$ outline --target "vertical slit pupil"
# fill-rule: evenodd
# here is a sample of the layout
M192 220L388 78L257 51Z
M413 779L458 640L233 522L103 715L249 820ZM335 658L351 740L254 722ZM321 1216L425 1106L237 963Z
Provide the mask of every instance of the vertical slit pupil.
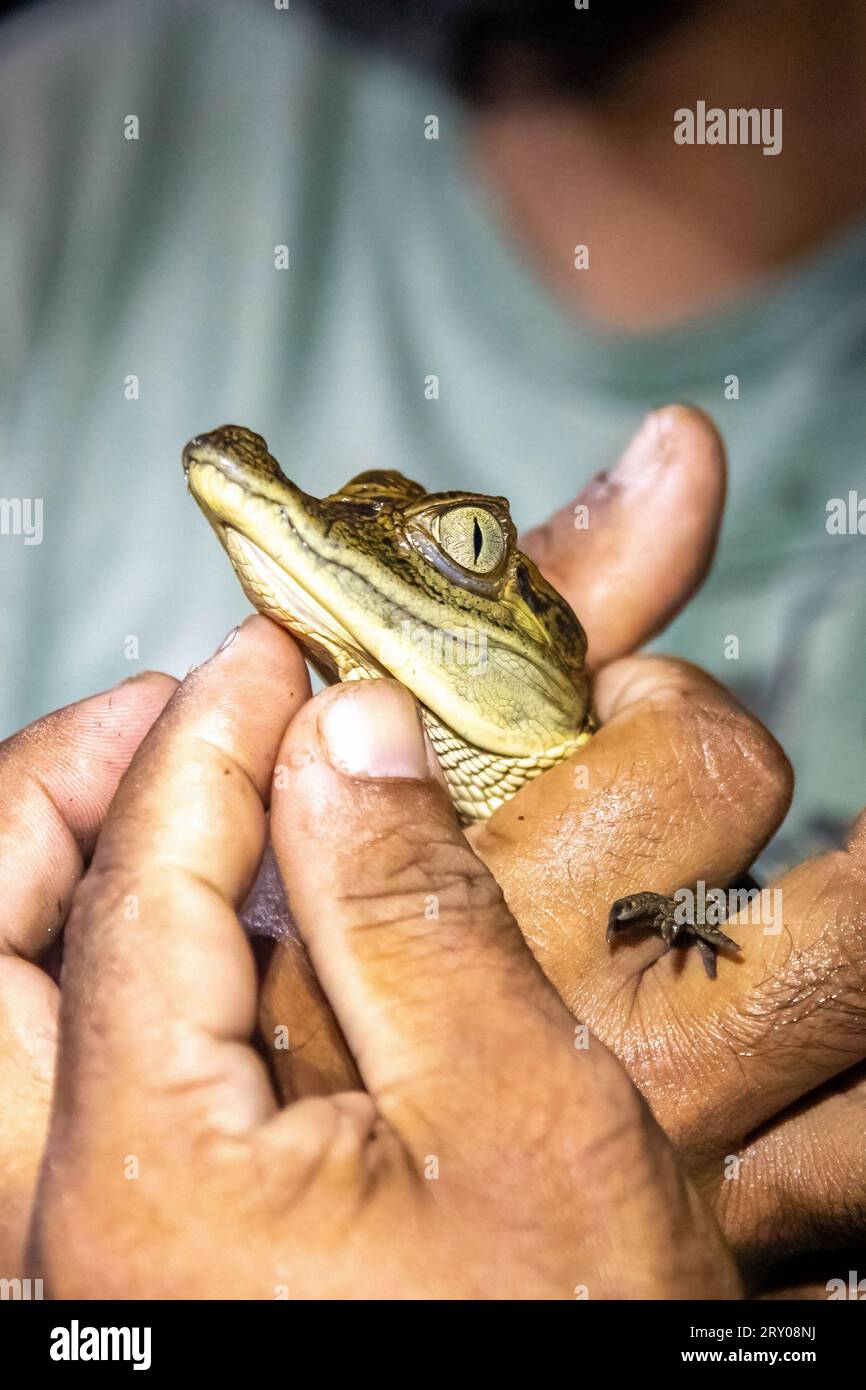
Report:
M473 545L475 562L477 563L483 546L483 535L477 518L473 518Z

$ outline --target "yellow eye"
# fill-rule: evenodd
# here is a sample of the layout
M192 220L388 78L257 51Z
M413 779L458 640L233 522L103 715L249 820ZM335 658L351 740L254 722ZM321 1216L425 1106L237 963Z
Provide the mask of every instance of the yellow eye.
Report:
M495 569L502 559L506 546L502 528L498 520L487 511L477 506L461 506L445 512L439 517L438 540L443 550L466 570L481 574L489 573Z

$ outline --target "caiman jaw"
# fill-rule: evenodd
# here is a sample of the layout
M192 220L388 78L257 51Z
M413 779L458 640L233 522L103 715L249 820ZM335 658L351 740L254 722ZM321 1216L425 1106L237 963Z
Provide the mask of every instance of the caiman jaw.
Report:
M357 643L353 635L288 567L290 541L300 551L308 549L292 519L315 501L282 476L276 487L269 486L267 477L255 480L263 491L251 492L249 475L212 445L208 436L193 439L183 450L183 464L190 490L221 541L252 605L303 640L309 658L327 680L348 679L362 675L383 676L389 674ZM276 503L279 507L279 560L233 524L257 503L272 512Z
M307 644L323 674L348 679L352 669L372 675L387 676L387 672L356 644L351 634L291 575L258 546L232 527L226 526L224 530L224 546L246 593L258 610L307 640Z

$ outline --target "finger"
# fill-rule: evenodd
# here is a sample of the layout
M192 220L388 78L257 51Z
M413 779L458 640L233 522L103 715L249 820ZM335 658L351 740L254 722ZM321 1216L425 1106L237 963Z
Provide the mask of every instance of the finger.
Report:
M141 740L169 698L177 683L169 676L148 671L107 692L73 704L35 722L0 745L0 802L4 810L0 830L0 951L34 957L44 949L64 924L73 888L80 877L120 779Z
M748 867L783 818L791 798L792 778L788 761L771 736L709 676L683 662L645 657L623 660L602 671L595 690L603 727L574 757L530 783L469 836L475 849L491 870L549 979L577 1015L601 1030L613 999L625 1009L649 966L668 950L658 937L648 936L610 948L605 939L608 908L614 900L640 890L669 894L702 878L708 884L725 884ZM697 997L705 1002L705 982L699 962L690 963ZM683 967L678 952L667 968Z
M271 822L275 851L299 927L367 1087L388 1119L404 1133L420 1126L426 1143L444 1115L465 1130L502 1132L510 1127L508 1095L519 1092L515 1078L528 1057L534 1066L556 1070L555 1047L568 1054L575 1026L532 960L493 880L468 848L447 797L437 781L415 703L398 684L381 680L331 688L302 710L289 729L278 759L288 778L273 800ZM586 1074L607 1054L598 1046ZM490 1125L490 1106L497 1110L496 1125Z
M836 1249L861 1242L866 1232L866 1147L862 1141L866 1122L866 1070L860 1065L770 1122L738 1152L718 1159L714 1171L704 1171L699 1182L715 1206L727 1238L744 1264L759 1267L805 1250Z
M139 742L176 684L168 676L146 673L110 691L68 707L35 722L0 746L0 802L4 809L0 837L0 1041L4 1103L0 1134L0 1170L3 1179L0 1206L0 1253L7 1269L22 1270L34 1187L47 1127L54 1070L58 1000L58 988L45 972L19 956L37 957L63 925L74 883L79 878L120 777Z
M636 649L667 624L701 583L711 563L719 531L726 489L726 468L723 441L705 413L685 405L671 405L650 413L612 474L599 474L578 497L555 514L548 523L528 533L520 544L573 607L587 633L589 663L593 669Z
M259 1032L270 1050L271 1071L282 1103L307 1096L332 1095L357 1089L361 1083L355 1065L333 1012L315 974L308 953L291 914L273 854L269 846L250 900L242 912L242 920L251 925L263 920L274 940L257 948L264 961L259 1013Z
M718 978L726 983L711 1021L692 998L682 999L682 1020L692 1034L699 1071L712 1068L717 1096L712 1123L704 1132L746 1135L812 1090L846 1071L866 1056L866 838L866 813L862 815L845 849L821 855L798 866L771 885L751 907L732 916L727 929L742 945L741 959L734 964L723 964ZM719 1075L720 1057L729 1062Z
M33 963L7 955L0 960L0 1137L0 1264L14 1275L24 1272L24 1255L35 1187L48 1121L53 1081L57 1011L59 992L52 979Z
M213 658L186 678L137 754L110 810L89 871L78 890L68 926L61 1022L59 1109L80 1141L117 1145L119 1130L133 1153L174 1131L182 1115L184 1134L208 1127L242 1131L274 1106L262 1063L246 1044L255 1020L256 984L252 953L233 909L250 888L264 844L265 806L276 749L287 720L310 692L303 658L288 636L264 618L251 618Z

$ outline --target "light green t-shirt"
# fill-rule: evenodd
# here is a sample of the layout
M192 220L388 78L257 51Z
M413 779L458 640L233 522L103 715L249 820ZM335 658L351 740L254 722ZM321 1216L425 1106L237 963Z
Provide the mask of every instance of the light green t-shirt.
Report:
M771 858L787 862L833 839L866 799L866 536L827 534L827 500L866 490L866 225L743 304L682 329L636 338L604 336L560 310L523 264L462 163L462 113L452 96L415 72L326 38L299 6L277 11L271 1L90 0L29 10L3 26L0 79L0 499L42 500L42 543L27 544L8 505L0 546L0 737L45 711L149 666L180 674L212 648L248 607L226 560L184 489L178 454L188 436L230 420L263 432L292 478L319 495L365 467L399 468L433 488L465 487L509 496L519 526L538 522L616 458L649 406L680 398L704 406L719 423L731 452L730 502L713 576L659 645L697 661L739 692L780 738L796 765L799 799ZM676 546L676 536L647 535L646 547ZM739 399L725 398L729 377L739 378ZM288 270L274 266L279 246L288 247Z

